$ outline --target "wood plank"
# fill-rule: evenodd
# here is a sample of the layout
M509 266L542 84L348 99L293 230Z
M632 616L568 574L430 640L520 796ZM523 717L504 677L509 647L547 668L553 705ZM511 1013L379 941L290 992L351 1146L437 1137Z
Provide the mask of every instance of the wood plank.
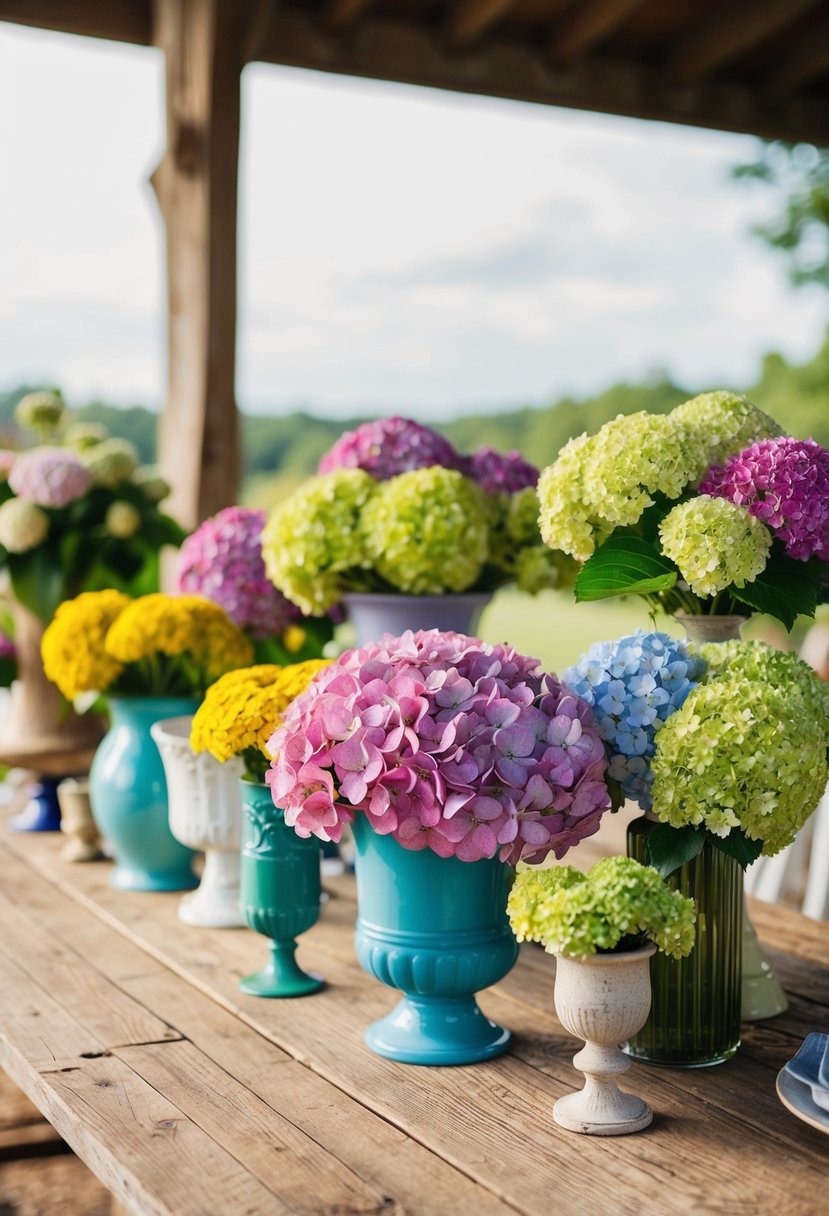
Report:
M6 853L3 858L4 876L10 896L23 899L46 930L67 937L84 956L95 960L132 998L181 1031L205 1055L333 1155L347 1161L351 1168L385 1195L394 1195L412 1216L479 1216L483 1209L491 1216L506 1216L516 1210L474 1184L415 1141L241 1023L233 1015L146 955L144 951Z
M496 26L515 5L518 0L456 0L455 4L448 10L444 31L447 44L450 48L467 48Z
M374 0L327 0L324 7L322 18L322 24L325 29L335 34L342 34L354 28L364 14L371 6Z
M679 42L679 48L670 61L669 74L679 82L685 84L697 80L728 63L794 23L797 18L816 6L821 0L744 0L733 0L728 4L719 6L716 11L702 10L696 29L687 32Z
M420 1071L382 1061L362 1051L342 1051L342 1043L356 1043L367 1021L393 1005L393 995L366 983L353 959L343 958L345 922L354 914L348 900L331 899L323 922L307 935L309 961L326 972L333 988L305 1002L263 1002L238 993L233 977L249 964L244 932L234 946L211 931L197 931L211 941L211 962L206 964L206 941L187 945L187 935L175 935L172 923L165 924L164 897L151 897L156 906L140 927L118 892L119 910L126 932L142 932L149 950L166 954L172 966L186 974L193 954L200 962L192 979L250 1024L348 1092L372 1095L372 1107L475 1178L482 1176L520 1209L539 1212L555 1183L560 1212L584 1212L584 1193L602 1194L602 1182L611 1168L621 1196L638 1195L635 1205L621 1198L619 1211L703 1211L712 1198L703 1162L713 1140L733 1134L735 1114L719 1105L715 1085L705 1080L718 1071L727 1100L734 1065L700 1076L700 1095L684 1092L684 1074L670 1084L661 1070L636 1066L636 1089L655 1093L662 1116L651 1134L611 1145L580 1142L579 1185L563 1184L573 1140L550 1124L549 1107L553 1099L574 1086L575 1076L567 1058L574 1047L563 1035L555 1051L561 1070L551 1075L547 1052L543 1069L525 1059L525 1045L539 1042L538 1015L494 991L484 994L482 1005L489 1013L526 1029L512 1055L482 1068L428 1071L428 1081L420 1082ZM717 1183L726 1211L740 1200L759 1209L780 1171L768 1154L768 1134L782 1134L797 1165L787 1191L788 1211L805 1214L812 1210L815 1179L820 1163L814 1144L817 1135L790 1119L776 1100L768 1097L762 1120L740 1123L741 1150L750 1166L751 1181ZM529 1164L521 1170L520 1186L502 1161L486 1160L497 1127L507 1160L520 1153ZM685 1198L666 1209L664 1195L676 1187L677 1161L685 1161L681 1174ZM748 1060L744 1066L757 1068L770 1084L773 1073ZM336 1043L328 1033L334 1017L340 1032ZM643 1170L653 1194L641 1194ZM167 899L167 917L174 916L174 904ZM734 1089L744 1106L746 1090ZM114 900L103 914L115 916ZM405 1101L401 1102L400 1081L405 1083Z
M766 87L767 95L774 100L790 94L829 72L829 12L822 15L817 14L807 30L783 48L772 69Z
M572 7L556 22L551 33L549 43L549 57L554 64L562 65L598 45L618 28L643 4L645 0L584 0L579 4Z
M398 1204L368 1184L246 1088L187 1042L122 1048L116 1054L138 1075L175 1104L190 1120L218 1142L253 1176L275 1191L291 1211L315 1216L321 1212L375 1213L402 1211Z
M92 36L141 45L150 45L151 25L148 0L120 0L116 3L103 4L98 0L72 0L68 3L63 0L0 0L0 19L27 26L87 36Z

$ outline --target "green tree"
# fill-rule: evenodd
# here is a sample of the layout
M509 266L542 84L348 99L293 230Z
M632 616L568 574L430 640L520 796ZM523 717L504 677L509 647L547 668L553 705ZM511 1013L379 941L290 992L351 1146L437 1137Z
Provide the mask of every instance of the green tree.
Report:
M737 179L764 183L772 189L776 198L776 210L769 220L752 229L758 237L787 256L791 281L796 286L815 282L829 289L829 149L807 144L793 144L771 140L760 145L757 156L753 161L736 166L732 172Z

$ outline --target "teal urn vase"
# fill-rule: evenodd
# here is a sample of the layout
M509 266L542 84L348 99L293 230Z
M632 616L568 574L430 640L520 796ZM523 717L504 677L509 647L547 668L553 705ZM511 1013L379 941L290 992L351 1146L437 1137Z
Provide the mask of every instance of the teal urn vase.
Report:
M518 947L507 920L506 903L514 872L496 859L466 863L454 858L442 858L430 850L407 850L389 835L376 834L362 814L358 814L353 824L358 903L355 943L359 962L370 975L404 994L393 1012L368 1027L363 1038L372 1052L401 1062L428 1065L461 1065L489 1059L508 1049L511 1032L487 1019L478 1006L474 994L505 977L517 959Z
M325 983L320 977L305 972L296 961L297 937L315 924L319 917L321 891L320 870L320 843L316 838L302 839L284 821L284 811L274 806L269 786L242 780L241 784L244 821L241 860L241 911L246 925L270 939L270 959L262 969L241 979L239 987L251 995L274 998L297 997L317 992Z
M101 834L110 843L117 863L110 881L116 888L137 891L171 891L192 889L198 882L192 868L193 852L175 839L169 828L166 780L161 756L150 732L151 726L160 719L195 712L199 701L191 698L139 697L113 697L108 700L112 725L95 753L90 772L89 791L93 816Z

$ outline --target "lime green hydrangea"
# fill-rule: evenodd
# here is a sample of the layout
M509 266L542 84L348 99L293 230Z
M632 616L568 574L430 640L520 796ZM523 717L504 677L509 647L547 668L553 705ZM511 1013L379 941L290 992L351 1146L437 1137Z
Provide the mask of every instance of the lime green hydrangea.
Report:
M63 436L63 441L65 445L78 451L82 451L94 447L108 438L110 434L107 428L102 424L91 422L77 422L68 427Z
M675 563L693 592L700 597L716 595L730 585L740 588L753 581L766 567L772 540L769 530L743 507L724 499L702 495L675 506L659 525L662 552Z
M145 497L152 503L159 503L171 494L171 486L161 472L158 465L145 465L137 468L132 476L133 483L142 489Z
M262 550L268 577L284 595L309 615L323 614L340 600L347 586L343 578L345 572L369 566L360 531L360 514L378 486L369 474L360 469L339 469L310 479L271 512L262 533Z
M455 470L434 466L403 473L377 485L375 493L365 505L362 516L362 535L366 554L377 573L399 591L413 594L437 594L466 591L478 578L489 554L489 518L485 496L476 484Z
M121 500L115 500L107 509L104 521L104 527L108 534L118 539L128 539L139 531L142 521L140 512L132 503Z
M603 425L594 437L581 436L565 445L555 463L542 473L538 486L541 533L545 543L584 562L617 526L635 524L653 500L652 495L657 491L671 499L677 498L693 474L682 446L683 433L665 417L642 412L620 416Z
M132 477L138 466L138 455L135 446L127 440L116 438L108 438L84 450L80 454L95 483L114 490Z
M668 887L657 871L626 857L608 857L598 861L585 876L571 866L556 866L542 870L522 869L517 876L508 900L509 919L518 940L540 941L548 952L578 959L619 948L630 949L649 940L674 959L689 954L695 939L695 913L693 901Z
M761 841L763 854L773 855L790 843L819 802L827 781L826 723L794 682L775 687L764 679L752 679L736 670L727 671L693 690L680 709L668 718L657 736L653 762L653 810L660 820L675 827L700 826L723 838L739 827L748 838Z
M43 439L52 438L58 430L65 416L66 408L60 391L44 390L28 394L17 403L14 413L16 421L21 425L36 432Z
M810 666L794 654L783 652L761 641L736 641L708 644L693 648L706 661L707 667L704 682L709 683L715 679L739 675L761 684L767 684L781 691L790 688L797 691L804 699L816 721L824 726L829 747L829 683L819 678Z
M689 466L692 470L691 480L699 481L710 466L722 464L731 456L761 439L783 435L784 431L773 419L745 398L729 391L715 391L701 394L675 408L669 416L670 423L685 433L682 440Z

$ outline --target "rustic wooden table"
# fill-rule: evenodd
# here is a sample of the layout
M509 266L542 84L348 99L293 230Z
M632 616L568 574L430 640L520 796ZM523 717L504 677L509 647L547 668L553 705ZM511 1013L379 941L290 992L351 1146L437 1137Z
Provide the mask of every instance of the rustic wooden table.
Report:
M60 859L61 838L5 835L0 847L0 1063L130 1213L177 1216L272 1216L279 1213L404 1213L481 1216L520 1212L541 1216L698 1213L809 1214L828 1211L829 1139L792 1116L775 1097L775 1074L811 1029L829 1029L829 928L778 906L752 904L754 920L792 1002L788 1014L748 1029L738 1056L723 1067L689 1072L633 1065L627 1081L656 1111L653 1127L638 1135L600 1140L559 1130L549 1113L556 1098L579 1084L570 1060L578 1045L555 1021L552 998L554 961L535 947L525 947L514 972L480 998L483 1009L516 1032L513 1051L495 1062L462 1068L428 1069L395 1064L373 1056L362 1046L362 1028L391 1007L396 996L361 972L351 948L355 887L348 876L327 884L331 895L319 924L301 940L301 961L324 974L330 985L319 995L297 1000L272 1001L243 996L235 981L265 959L265 940L245 930L219 931L186 927L176 917L177 896L118 893L108 885L109 863L71 865Z

